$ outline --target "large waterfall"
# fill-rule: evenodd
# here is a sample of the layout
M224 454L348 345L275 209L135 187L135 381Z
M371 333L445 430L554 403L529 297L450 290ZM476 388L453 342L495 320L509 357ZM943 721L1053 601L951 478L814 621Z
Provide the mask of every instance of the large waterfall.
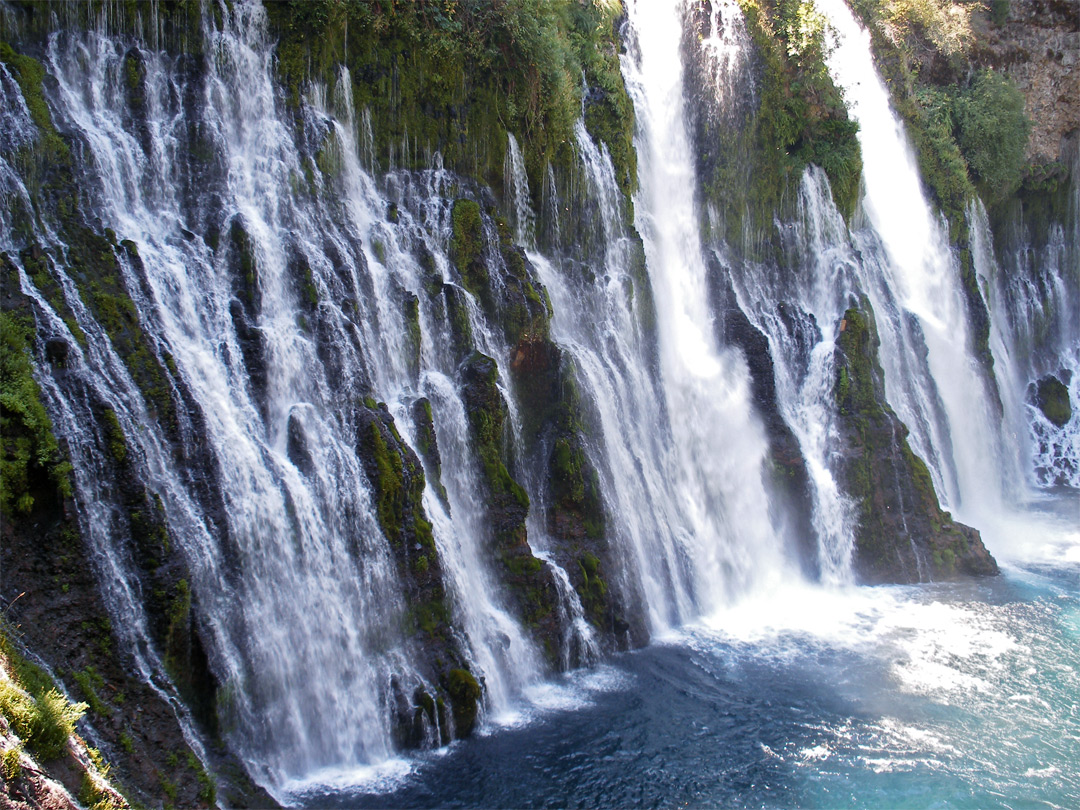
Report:
M79 228L20 156L45 138L10 66L0 62L0 246L36 324L35 380L73 469L75 516L117 637L140 675L174 709L189 745L203 757L206 747L147 605L157 584L135 542L150 511L160 523L160 558L180 560L168 594L197 632L214 682L220 735L260 785L284 802L315 785L359 780L410 749L439 748L471 721L459 695L468 692L485 728L512 724L559 671L599 664L605 655L702 621L721 628L741 605L766 606L788 592L844 600L878 616L853 594L857 509L843 485L837 354L846 311L865 302L874 314L887 399L943 506L983 533L995 555L1026 533L1069 539L1076 528L1028 514L1052 487L1080 488L1080 415L1054 425L1033 404L1039 380L1056 373L1080 404L1080 224L1053 227L1046 245L1031 248L1020 235L1012 265L1002 268L985 207L969 205L973 265L990 322L991 364L975 352L971 311L946 223L928 202L904 128L875 69L868 36L843 0L815 0L829 24L827 66L858 126L864 169L857 211L845 221L822 170L811 165L798 180L793 218L772 223L797 270L747 257L702 226L722 215L701 202L682 55L700 47L721 106L752 82L745 22L734 0L713 0L711 38L688 45L682 0L628 0L621 72L634 107L640 186L630 201L622 194L609 149L578 120L569 179L546 165L539 192L513 132L507 136L502 196L444 168L437 152L423 171L379 165L368 112L355 108L349 69L304 86L297 110L283 104L266 12L259 0L236 0L202 16L203 55L172 54L157 45L156 4L147 10L145 39L111 32L108 7L81 32L54 31L41 55L48 113L68 144L85 220ZM550 473L562 457L582 479L575 503L595 498L604 529L559 525ZM534 414L525 370L546 351L562 433ZM762 366L728 335L741 323L762 341L773 402L761 402ZM791 436L801 483L784 488L774 465L778 431ZM459 231L472 210L478 247L465 262ZM492 504L493 475L510 494L502 514ZM478 445L495 412L497 453ZM533 324L511 337L507 313Z
M334 172L313 174L296 149L292 127L275 102L271 49L260 4L240 2L217 27L206 18L210 73L199 87L175 58L144 50L146 120L138 135L131 130L124 85L125 52L119 40L102 33L51 39L46 64L57 81L53 115L76 133L85 151L83 181L102 224L134 247L116 251L125 288L132 291L140 325L189 411L176 412L183 458L206 460L203 470L181 465L124 364L55 261L49 263L88 340L86 349L23 272L21 286L38 304L44 333L73 347L63 379L41 378L57 429L74 458L81 526L90 538L115 622L135 649L149 649L116 523L123 521L102 462L108 439L93 434L91 408L113 410L139 472L163 507L171 533L188 563L199 621L209 634L212 666L228 692L233 742L270 785L329 766L379 762L391 756L387 689L392 675L423 686L401 629L406 611L393 558L376 517L372 486L355 453L355 403L372 392L386 402L405 441L417 445L409 407L422 395L430 400L445 470L446 500L429 487L423 499L465 636L467 655L484 678L489 709L496 713L539 672L537 654L496 593L479 545L483 530L465 408L455 380L447 313L430 304L416 253L428 250L438 282L456 285L447 256L450 177L440 171L388 176L381 191L360 163L361 130L348 93L312 87L309 124L323 135ZM466 314L481 349L499 359L507 352L470 299ZM248 311L239 316L230 262L253 265ZM406 308L410 299L418 309L421 345L412 347ZM68 248L46 230L35 235L58 260ZM5 220L2 247L14 258L23 247ZM217 251L195 234L217 233L230 247ZM209 167L190 154L196 130ZM388 192L397 205L396 223L387 221ZM250 362L253 332L262 356ZM160 662L146 661L147 677ZM298 189L307 174L314 187Z

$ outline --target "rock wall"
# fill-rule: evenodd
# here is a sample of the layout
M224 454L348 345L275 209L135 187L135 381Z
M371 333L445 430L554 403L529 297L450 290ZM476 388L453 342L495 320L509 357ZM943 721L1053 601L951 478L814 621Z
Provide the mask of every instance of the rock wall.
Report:
M844 454L841 464L841 478L858 511L854 564L859 579L866 583L917 582L954 578L963 575L994 575L999 571L976 530L954 521L950 514L941 510L926 464L912 452L906 438L908 431L885 400L884 375L878 360L879 341L870 306L866 300L846 311L836 343L837 375L835 389L844 439Z
M1080 3L1075 0L996 0L985 13L976 13L972 19L973 42L971 60L974 65L989 67L1006 72L1024 94L1026 112L1033 125L1025 156L1033 163L1057 162L1063 159L1063 142L1066 136L1080 128Z

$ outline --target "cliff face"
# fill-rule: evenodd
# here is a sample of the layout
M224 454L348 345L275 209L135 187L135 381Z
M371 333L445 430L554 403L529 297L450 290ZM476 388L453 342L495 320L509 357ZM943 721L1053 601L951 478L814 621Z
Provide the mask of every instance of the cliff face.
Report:
M1009 0L992 3L987 12L975 14L972 19L972 64L1001 70L1012 79L1024 95L1026 115L1033 124L1025 155L1031 163L1057 162L1064 159L1063 149L1065 137L1076 131L1080 121L1080 4L1074 0Z

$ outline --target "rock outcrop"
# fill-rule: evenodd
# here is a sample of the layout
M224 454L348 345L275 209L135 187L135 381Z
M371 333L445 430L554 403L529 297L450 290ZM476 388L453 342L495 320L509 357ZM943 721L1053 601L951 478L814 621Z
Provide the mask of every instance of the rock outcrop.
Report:
M976 530L957 522L940 508L928 468L912 451L906 439L908 431L885 400L884 375L877 357L879 342L869 302L847 309L836 344L836 396L845 451L840 468L844 489L854 501L857 522L854 563L859 580L866 583L915 582L955 578L960 575L995 575L999 570Z
M1033 163L1061 161L1064 138L1080 126L1080 3L1075 0L995 0L987 11L972 16L973 43L971 57L972 63L1004 71L1016 84L1024 95L1026 112L1032 124L1026 157Z

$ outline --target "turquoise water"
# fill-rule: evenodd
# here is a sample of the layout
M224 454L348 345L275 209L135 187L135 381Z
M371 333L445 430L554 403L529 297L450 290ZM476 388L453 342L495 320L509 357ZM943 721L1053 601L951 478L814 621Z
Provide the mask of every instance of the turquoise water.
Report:
M1038 559L1005 563L1001 577L973 582L835 590L808 587L764 594L597 670L578 673L535 690L518 714L492 719L482 735L413 761L390 763L367 774L322 774L309 784L294 786L300 804L351 807L605 807L618 806L1076 808L1080 799L1080 545L1040 548Z

